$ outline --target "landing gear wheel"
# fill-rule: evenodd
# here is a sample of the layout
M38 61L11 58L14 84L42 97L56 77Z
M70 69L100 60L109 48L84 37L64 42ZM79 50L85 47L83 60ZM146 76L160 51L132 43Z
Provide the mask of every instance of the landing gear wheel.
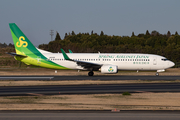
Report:
M159 73L158 72L154 75L159 76Z
M93 76L94 74L93 70L92 72L91 70L88 74L88 76Z

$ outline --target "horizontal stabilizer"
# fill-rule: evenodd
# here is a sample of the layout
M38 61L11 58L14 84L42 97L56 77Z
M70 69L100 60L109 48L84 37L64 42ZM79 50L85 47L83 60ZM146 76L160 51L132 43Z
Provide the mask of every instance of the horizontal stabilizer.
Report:
M26 55L22 55L15 53L11 52L9 53L7 52L5 53L13 56L16 56L27 57Z

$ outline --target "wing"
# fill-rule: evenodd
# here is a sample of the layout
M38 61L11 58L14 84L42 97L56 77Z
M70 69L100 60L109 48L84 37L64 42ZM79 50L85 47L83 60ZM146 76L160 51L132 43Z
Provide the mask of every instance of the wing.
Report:
M99 67L100 69L103 64L99 64L90 62L81 61L70 59L64 51L62 48L61 51L63 55L65 60L70 60L68 61L76 62L78 66L80 66L84 68L84 69L96 71L99 70Z

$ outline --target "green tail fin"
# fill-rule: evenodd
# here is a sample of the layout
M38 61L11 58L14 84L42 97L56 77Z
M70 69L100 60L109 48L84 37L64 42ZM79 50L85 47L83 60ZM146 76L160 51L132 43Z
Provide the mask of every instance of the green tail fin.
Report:
M8 53L15 56L15 59L25 63L29 65L31 64L37 66L46 67L44 68L61 69L69 69L56 63L52 61L47 59L46 56L45 56L38 50L36 48L29 40L19 28L15 23L9 23L9 25L13 40L15 47L16 53Z
M24 34L15 23L9 23L9 25L12 36L15 48L17 54L25 55L32 54L40 54L40 53L35 47Z

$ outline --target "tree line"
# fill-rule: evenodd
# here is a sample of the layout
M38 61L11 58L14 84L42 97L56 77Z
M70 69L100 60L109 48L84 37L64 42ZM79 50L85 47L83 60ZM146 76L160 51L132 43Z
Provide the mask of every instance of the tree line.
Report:
M0 43L0 48L13 47L14 47L14 45L10 43L9 44L8 46L6 43L1 44L3 43Z
M135 35L133 31L131 36L118 36L112 35L114 36L107 35L102 31L101 30L100 34L94 33L92 30L91 34L87 33L81 33L75 34L74 30L70 33L65 33L65 35L63 39L62 40L58 32L57 33L54 41L51 41L47 44L43 44L39 45L39 48L42 49L52 52L57 53L57 52L61 52L60 49L63 48L67 53L70 48L74 53L95 53L99 52L104 53L140 53L157 54L163 56L164 56L168 59L172 60L174 62L180 62L180 36L176 31L175 34L171 34L169 30L166 34L160 34L160 33L156 31L152 31L150 34L148 30L147 30L145 34L143 33L136 35ZM0 43L0 48L13 47L14 47L14 45L10 43L9 45Z
M135 35L133 31L131 36L114 36L116 35L111 36L107 35L102 31L99 35L96 33L91 32L91 34L87 33L81 33L75 34L74 30L70 34L65 33L64 39L61 39L61 38L58 32L57 33L54 41L51 41L47 44L43 44L39 45L39 48L42 49L53 52L59 52L62 47L67 53L69 48L70 49L75 53L97 53L98 51L102 53L138 53L157 54L163 56L164 56L168 59L172 60L174 62L180 62L180 35L176 32L175 34L171 34L169 30L166 34L160 34L160 33L156 31L151 31L153 32L149 33L148 29L145 34L143 33L136 35Z

